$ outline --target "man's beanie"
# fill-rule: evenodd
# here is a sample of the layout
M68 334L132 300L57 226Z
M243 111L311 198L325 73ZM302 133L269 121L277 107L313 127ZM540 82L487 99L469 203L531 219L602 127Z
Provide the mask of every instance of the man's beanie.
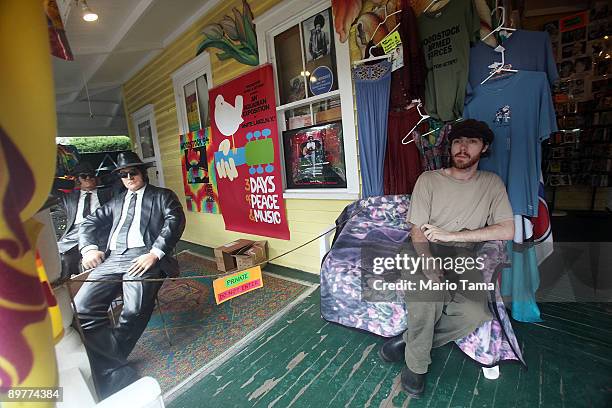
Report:
M481 138L485 144L491 144L494 138L494 134L485 122L472 119L467 119L452 125L449 137L449 142L451 142L455 139L463 137L472 138Z

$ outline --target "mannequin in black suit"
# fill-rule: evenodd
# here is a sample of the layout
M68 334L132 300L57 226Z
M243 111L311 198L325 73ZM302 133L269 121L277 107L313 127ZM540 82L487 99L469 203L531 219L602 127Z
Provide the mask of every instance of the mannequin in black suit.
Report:
M78 249L79 230L79 226L85 218L99 207L103 205L110 200L111 196L110 190L106 189L97 189L98 181L93 168L88 162L81 162L75 166L72 174L77 177L77 185L80 189L68 193L64 193L58 190L52 191L52 195L60 199L66 212L66 230L58 242L58 247L60 254L62 268L61 273L61 278L66 278L79 273L79 264L81 259L81 255Z
M137 374L127 363L127 358L147 325L153 311L156 295L163 281L141 282L142 278L159 278L178 275L178 263L172 253L184 230L185 218L182 207L175 193L170 190L149 185L145 165L133 151L118 154L117 170L127 191L116 196L84 221L80 228L79 245L85 269L93 269L88 279L95 280L125 280L117 283L85 282L75 297L76 312L84 332L91 365L102 397L112 394L137 379ZM109 305L123 290L123 308L116 327L110 329L107 312ZM99 248L96 237L97 231L107 225L112 225L106 247Z

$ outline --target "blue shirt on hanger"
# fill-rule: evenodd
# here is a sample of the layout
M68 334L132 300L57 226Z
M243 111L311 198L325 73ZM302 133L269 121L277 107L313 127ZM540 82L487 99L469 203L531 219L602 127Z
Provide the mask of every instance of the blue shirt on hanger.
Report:
M546 73L551 86L559 77L549 35L547 32L539 31L517 30L501 44L505 49L504 55L506 64L510 64L512 69L531 71L538 71ZM470 50L469 75L469 83L472 88L476 88L490 73L489 65L497 61L501 61L501 54L482 41L478 41Z
M549 137L551 133L557 131L555 112L547 77L544 72L519 71L519 72L492 79L474 89L473 97L464 108L464 118L471 118L483 121L489 125L495 136L488 155L480 160L479 169L494 172L500 176L506 185L514 215L536 216L538 208L538 195L541 161L541 142Z

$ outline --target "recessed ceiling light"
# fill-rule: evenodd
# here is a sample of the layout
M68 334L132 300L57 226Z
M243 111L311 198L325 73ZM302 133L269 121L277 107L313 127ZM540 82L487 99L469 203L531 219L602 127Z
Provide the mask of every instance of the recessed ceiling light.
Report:
M90 9L88 5L87 4L86 0L81 0L82 10L82 19L88 22L92 22L98 20L98 15Z

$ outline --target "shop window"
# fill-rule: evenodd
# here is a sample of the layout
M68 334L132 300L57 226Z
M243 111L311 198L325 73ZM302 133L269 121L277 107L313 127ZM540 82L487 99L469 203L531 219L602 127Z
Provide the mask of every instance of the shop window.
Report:
M208 91L212 86L212 81L211 68L209 54L204 52L172 74L176 105L177 117L181 134L195 131L210 126L210 119L208 105Z
M274 67L278 106L277 110L285 179L285 198L305 198L354 199L358 198L359 187L352 88L348 44L339 42L335 33L330 1L289 0L280 4L255 20L261 62L271 62Z
M149 163L151 165L147 170L150 181L153 185L162 187L165 185L159 144L156 127L154 107L151 103L143 107L131 115L132 119L133 128L135 132L135 141L134 146L137 152L145 163Z

